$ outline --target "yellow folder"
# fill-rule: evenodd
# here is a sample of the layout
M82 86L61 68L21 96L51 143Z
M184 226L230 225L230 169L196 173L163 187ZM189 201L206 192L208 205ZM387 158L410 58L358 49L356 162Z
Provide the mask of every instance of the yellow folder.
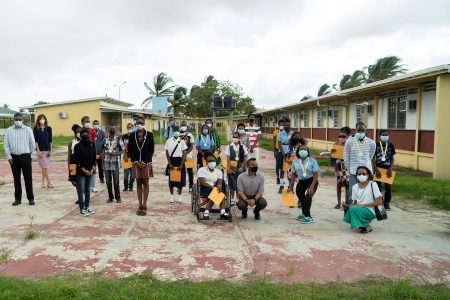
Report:
M96 155L96 159L99 160L97 159L101 159L101 155L97 154L99 155Z
M376 177L376 172L374 175L374 180L377 181L384 183L391 184L393 184L395 178L396 172L397 171L391 171L392 175L389 179L387 176L387 171L389 170L381 168L377 168L377 169L381 174L380 178Z
M295 204L295 197L293 192L288 192L287 190L283 190L282 195L282 205L285 206L294 206Z
M205 167L207 166L207 163L205 159L203 157L202 160L202 166Z
M331 153L331 157L337 159L344 159L344 146L340 145L333 145L331 148L337 150L333 153Z
M189 157L191 158L186 158L185 161L185 167L188 168L194 168L195 164L195 160L194 157Z
M213 154L214 157L217 158L219 157L219 155L218 151L215 151Z
M209 195L208 198L212 201L213 201L215 205L219 206L221 203L225 198L225 194L221 192L220 193L216 187L215 186Z
M238 164L238 162L234 160L230 160L230 166L234 168L237 168Z
M286 160L283 160L283 172L288 172L292 164L292 161L287 162Z
M173 182L181 182L181 170L177 170L179 169L176 167L173 168L175 169L171 169L169 173L170 175L170 181Z
M69 174L73 176L76 175L76 164L69 164Z
M129 158L127 162L124 160L121 161L122 167L124 169L128 169L132 168L133 164Z

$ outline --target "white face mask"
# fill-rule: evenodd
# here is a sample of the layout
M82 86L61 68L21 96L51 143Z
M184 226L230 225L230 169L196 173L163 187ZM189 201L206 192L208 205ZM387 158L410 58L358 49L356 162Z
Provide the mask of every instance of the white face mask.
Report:
M180 129L183 133L184 132L187 130L187 126L181 126Z
M368 176L366 175L358 175L357 177L358 181L363 183L367 181L368 180Z
M144 125L142 124L137 124L137 128L140 130L144 129Z
M215 169L216 165L216 162L208 162L208 166L210 170Z
M205 124L210 128L212 127L212 124L211 123L207 123L209 124Z

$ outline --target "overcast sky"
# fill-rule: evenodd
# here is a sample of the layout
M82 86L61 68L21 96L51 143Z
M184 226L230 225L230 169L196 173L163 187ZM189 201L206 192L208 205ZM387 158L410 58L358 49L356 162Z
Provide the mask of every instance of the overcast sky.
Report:
M121 100L133 103L138 107L147 94L143 81L151 82L156 73L165 72L174 79L174 84L190 87L201 82L209 73L221 80L230 80L242 86L245 93L253 97L257 106L267 108L295 102L306 94L316 95L318 87L324 83L337 83L343 74L368 65L380 57L394 55L401 57L406 68L412 71L443 64L450 63L450 1L444 0L419 1L415 0L340 1L298 0L190 0L45 0L0 0L0 104L7 103L15 108L32 104L40 100L51 102L107 95L118 98L118 91L113 84L128 81L121 89Z

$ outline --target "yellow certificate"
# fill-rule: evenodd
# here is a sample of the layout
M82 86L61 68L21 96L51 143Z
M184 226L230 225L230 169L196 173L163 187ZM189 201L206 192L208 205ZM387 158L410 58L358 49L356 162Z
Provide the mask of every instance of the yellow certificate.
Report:
M191 158L186 158L185 161L185 167L188 168L194 168L195 164L195 160L194 157L189 157Z
M283 160L283 172L288 172L292 164L292 161L287 162L286 160Z
M377 181L384 183L390 184L392 185L394 181L396 173L396 171L391 171L392 175L389 179L389 177L387 177L387 169L379 168L376 169L381 173L380 175L382 176L378 177L377 177L375 172L374 176L374 180Z
M294 206L295 204L295 200L294 193L292 192L288 192L287 190L283 190L282 195L282 205L285 206Z
M221 192L220 193L216 187L215 186L209 195L208 198L212 201L213 201L215 205L219 206L221 203L225 198L225 194Z
M76 164L69 164L69 174L73 176L76 175Z
M344 157L344 146L340 145L334 145L333 144L332 149L335 149L335 151L331 153L331 157L337 159L343 159Z
M173 182L181 182L181 170L177 170L179 169L176 167L173 168L175 169L171 169L169 173L170 181Z

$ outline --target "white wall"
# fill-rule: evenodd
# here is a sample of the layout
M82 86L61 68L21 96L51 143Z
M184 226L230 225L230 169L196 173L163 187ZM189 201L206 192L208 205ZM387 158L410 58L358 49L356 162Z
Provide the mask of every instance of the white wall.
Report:
M436 91L431 91L427 92L422 93L422 103L421 124L421 129L424 130L435 130L435 119Z
M349 115L350 113L349 123L349 127L353 129L356 123L356 103L351 103L350 106L350 110Z
M416 111L407 111L406 114L406 120L405 129L410 130L415 130L416 128ZM417 92L416 94L408 94L407 99L410 100L417 100L418 96Z

